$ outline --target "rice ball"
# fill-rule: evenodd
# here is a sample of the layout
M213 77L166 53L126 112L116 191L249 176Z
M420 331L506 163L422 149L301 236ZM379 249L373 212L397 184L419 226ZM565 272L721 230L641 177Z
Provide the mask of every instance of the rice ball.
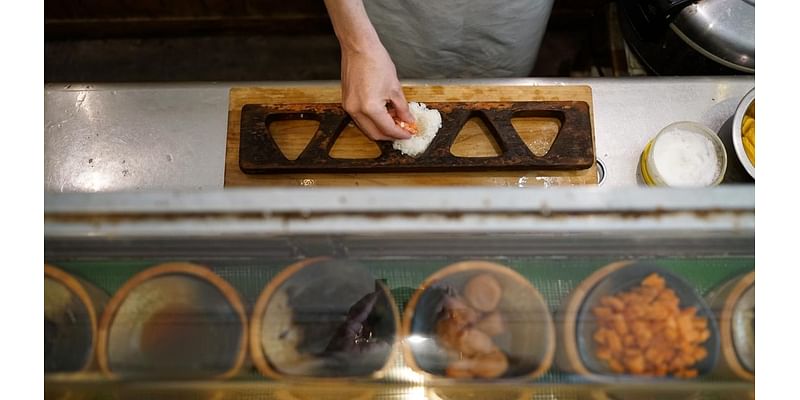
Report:
M399 140L393 141L393 148L406 155L416 157L425 152L438 131L442 125L442 117L438 110L434 109L428 109L424 103L410 102L409 107L411 114L415 117L418 133L408 139Z

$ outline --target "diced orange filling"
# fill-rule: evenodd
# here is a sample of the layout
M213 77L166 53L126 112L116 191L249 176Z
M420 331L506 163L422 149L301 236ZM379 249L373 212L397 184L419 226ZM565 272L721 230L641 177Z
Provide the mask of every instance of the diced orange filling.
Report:
M407 131L413 135L415 135L419 133L416 123L408 123L403 121L396 118L395 117L394 121L396 125Z
M698 371L693 366L707 357L707 352L703 344L710 336L707 319L696 315L697 311L695 307L679 308L680 300L672 289L667 288L664 278L654 273L644 279L639 286L630 291L602 297L599 306L593 308L593 313L597 320L598 329L594 333L593 338L597 346L595 355L599 359L605 361L613 372L639 375L656 376L670 375L683 378L691 378L698 375Z

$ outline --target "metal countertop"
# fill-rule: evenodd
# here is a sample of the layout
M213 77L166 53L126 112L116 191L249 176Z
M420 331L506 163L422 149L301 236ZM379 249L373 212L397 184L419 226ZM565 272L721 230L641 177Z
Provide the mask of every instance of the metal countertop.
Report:
M268 86L339 85L338 81L307 81L303 82L246 82L155 84L45 84L45 192L141 191L158 190L215 190L223 188L227 117L228 91L233 86ZM531 85L590 85L593 92L596 151L606 173L600 187L609 188L642 185L637 173L638 158L647 141L666 125L683 119L699 122L725 137L730 135L730 120L739 101L755 84L753 76L731 77L678 77L515 79L404 81L405 84ZM734 154L729 152L730 165L738 167ZM734 183L740 172L732 169Z

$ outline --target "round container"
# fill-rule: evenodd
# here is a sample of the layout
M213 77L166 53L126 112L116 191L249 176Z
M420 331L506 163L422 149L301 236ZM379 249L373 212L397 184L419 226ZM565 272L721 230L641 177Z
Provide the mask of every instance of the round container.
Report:
M64 373L86 371L94 367L95 351L97 340L97 324L98 316L108 299L107 294L93 285L54 266L44 264L44 296L45 354L44 359L45 373Z
M505 266L485 261L464 261L443 268L426 279L412 297L406 307L403 319L404 353L407 366L429 377L445 377L447 368L452 366L454 360L452 350L446 350L441 344L436 329L449 296L461 296L469 303L467 284L479 276L492 276L501 288L499 301L493 311L485 311L483 318L488 314L498 313L504 322L504 328L491 336L492 343L507 356L507 367L498 378L535 378L543 374L550 368L555 350L555 329L546 301L537 289L520 274ZM476 322L472 327L478 326L481 322Z
M721 338L721 359L714 371L715 375L726 377L734 377L754 382L755 376L755 271L731 279L709 293L706 297L709 303L717 314Z
M162 264L149 268L133 276L112 297L101 319L98 351L100 367L108 376L172 378L226 378L235 375L243 364L246 354L246 318L244 305L239 295L231 285L208 268L191 263L175 262Z
M250 351L254 364L263 375L273 378L308 378L333 380L337 378L367 377L378 378L390 363L396 347L399 316L394 300L385 284L361 265L350 261L321 257L301 261L287 267L263 289L254 307L250 330Z
M726 67L751 74L755 74L755 0L701 0L688 2L677 2L673 1L665 4L688 3L670 22L669 28L689 46L706 57ZM664 49L665 52L673 49Z
M691 285L671 272L644 262L632 262L625 261L610 264L594 272L577 286L563 304L558 313L560 340L556 361L559 368L565 371L578 374L600 381L610 378L627 377L638 379L672 379L670 378L650 378L632 375L617 374L610 370L605 362L596 357L593 337L597 328L596 319L591 310L598 305L602 296L625 292L639 285L644 278L653 273L658 273L666 282L666 286L674 291L680 301L679 305L681 309L692 306L697 309L696 315L707 318L710 337L703 343L708 355L700 362L694 366L701 377L710 372L716 363L719 351L719 331L713 315L703 298L699 296Z
M743 142L742 131L743 119L749 108L755 106L755 88L753 88L742 99L737 107L732 124L732 143L738 160L750 176L755 179L755 166L748 157L745 151Z
M643 179L649 186L697 187L718 185L722 181L725 174L727 163L727 156L722 141L714 132L696 122L682 121L671 124L664 128L647 144L640 158L640 167Z

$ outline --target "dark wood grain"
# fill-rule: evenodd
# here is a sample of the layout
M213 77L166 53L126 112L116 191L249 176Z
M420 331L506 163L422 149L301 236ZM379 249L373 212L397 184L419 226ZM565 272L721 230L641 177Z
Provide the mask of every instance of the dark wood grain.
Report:
M442 126L427 150L417 157L407 156L393 149L390 142L378 142L381 152L376 158L353 159L334 158L329 153L341 133L350 122L350 118L338 104L318 104L309 103L269 105L248 104L242 107L239 154L239 166L246 174L267 174L317 172L393 172L412 171L423 172L511 170L575 170L590 168L595 161L589 104L579 101L531 101L527 102L465 102L429 103L427 107L439 110L442 115ZM461 157L452 154L451 148L456 138L468 120L476 117L483 121L499 147L500 155L484 157ZM289 159L282 153L269 128L273 121L302 120L318 120L319 126L308 144L295 159ZM548 152L540 156L535 155L526 145L512 124L512 118L550 118L560 120L560 128Z

